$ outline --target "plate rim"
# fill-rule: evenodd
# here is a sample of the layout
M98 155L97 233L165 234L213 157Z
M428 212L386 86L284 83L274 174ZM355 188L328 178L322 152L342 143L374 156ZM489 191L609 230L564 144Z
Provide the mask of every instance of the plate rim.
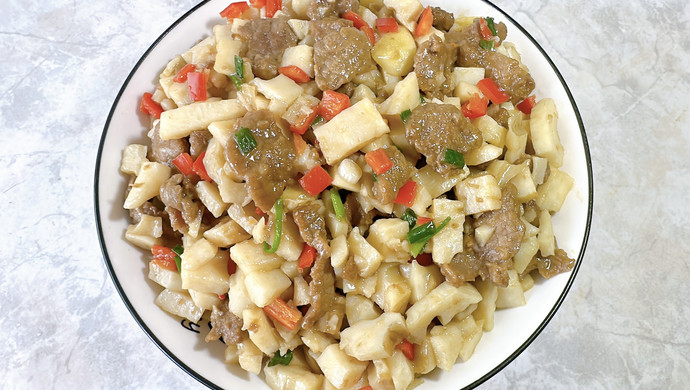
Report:
M155 335L136 311L123 289L112 265L104 235L101 218L101 207L99 201L99 191L101 160L105 142L115 110L119 104L123 94L134 75L156 46L173 30L184 20L211 0L203 0L175 20L147 49L138 60L123 82L111 106L102 131L95 162L94 183L94 213L98 238L105 265L118 294L132 316L140 327L154 344L171 360L186 373L202 384L212 389L223 389L188 366L165 346ZM587 215L583 237L578 257L563 290L554 304L543 320L530 336L504 360L490 370L484 375L463 388L462 390L474 389L501 371L521 354L541 333L553 318L565 299L573 284L584 258L590 234L594 202L594 188L593 171L590 150L584 124L580 112L569 87L561 73L545 50L531 34L517 21L490 0L478 0L485 3L497 11L517 27L538 50L547 62L560 82L570 102L580 131L587 170L588 186L588 191Z

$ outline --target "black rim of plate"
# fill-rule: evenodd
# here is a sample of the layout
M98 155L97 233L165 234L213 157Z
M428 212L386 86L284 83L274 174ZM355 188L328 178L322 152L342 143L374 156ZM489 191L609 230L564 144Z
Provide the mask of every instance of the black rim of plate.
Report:
M185 19L211 0L203 0L180 17L157 38L141 57L128 75L118 93L108 115L100 141L96 160L94 182L94 207L98 236L105 264L118 293L129 311L138 324L161 351L184 371L201 383L212 389L223 389L189 367L166 347L155 335L135 310L126 295L113 268L106 245L101 222L99 198L99 175L101 164L101 159L106 137L112 118L122 96L133 76L154 48L176 27ZM553 317L561 305L569 291L578 272L584 256L590 232L593 209L593 198L594 194L592 165L588 141L581 116L571 92L562 75L549 56L537 41L514 19L500 8L488 0L481 0L495 9L518 28L537 48L549 64L561 83L573 108L579 127L583 144L587 168L587 173L589 184L588 193L589 199L586 226L578 258L564 289L556 302L543 321L526 341L502 362L476 381L467 386L462 390L473 389L480 385L498 373L518 356L536 339Z

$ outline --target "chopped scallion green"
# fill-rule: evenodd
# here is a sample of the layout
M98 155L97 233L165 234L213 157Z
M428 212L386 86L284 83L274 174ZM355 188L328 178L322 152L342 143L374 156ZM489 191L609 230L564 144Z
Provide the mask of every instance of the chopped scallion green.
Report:
M464 168L465 164L465 162L463 154L458 152L458 151L451 149L447 149L445 153L444 160L442 160L446 163L454 165L460 168Z
M484 18L487 24L487 25L491 32L493 36L497 36L498 34L495 26L494 19L491 17L486 17Z
M416 214L412 209L408 208L408 210L407 208L403 214L402 213L401 219L407 222L409 226L410 231L411 230L413 229L415 225L417 220L417 216Z
M283 212L283 200L282 196L275 202L275 218L274 235L273 242L271 246L264 242L263 247L264 252L269 253L275 253L279 246L281 239L282 234Z
M406 123L409 118L411 114L411 110L409 109L408 109L404 111L400 114L400 116L402 120L403 124L407 124Z
M235 73L237 77L241 80L244 80L244 67L243 58L237 55L235 55L234 60L236 72Z
M234 74L229 76L230 78L233 82L238 90L240 89L242 84L243 84L243 80L236 75L235 76Z
M426 102L426 100L423 95L420 94L420 104L425 104Z
M272 367L279 364L284 366L288 366L290 363L293 357L293 352L290 350L287 351L284 356L280 356L280 351L278 350L271 359L268 364L268 367Z
M323 122L324 120L324 119L321 115L317 115L311 125L311 126L315 126Z
M492 40L487 40L481 39L483 40L480 40L479 44L482 49L490 50L494 50L494 43L496 43Z
M407 237L410 244L410 249L413 256L415 257L421 253L429 240L446 226L450 221L450 217L447 217L441 224L439 227L435 227L434 222L432 221L417 227L408 232Z
M177 253L176 254L174 258L177 268L178 272L181 272L181 255L184 251L183 247L180 245L175 246L177 247L172 248L173 252Z
M243 127L238 131L234 134L234 138L241 153L244 157L250 152L257 147L257 143L249 129Z
M336 189L332 188L330 191L330 195L334 210L337 219L340 221L345 217L345 209L340 195Z

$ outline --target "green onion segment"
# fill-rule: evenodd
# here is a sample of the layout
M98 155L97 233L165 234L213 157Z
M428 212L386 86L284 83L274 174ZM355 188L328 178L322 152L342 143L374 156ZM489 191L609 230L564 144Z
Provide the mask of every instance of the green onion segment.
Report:
M464 168L465 164L465 162L463 154L458 152L455 150L451 149L447 149L445 153L444 160L442 160L446 163L454 165L460 168Z
M276 201L275 208L275 226L274 233L273 242L271 246L264 242L263 248L264 252L269 253L275 253L279 246L281 239L282 234L283 212L283 200L282 196Z
M272 367L279 364L284 366L288 366L290 363L293 357L293 352L290 350L287 351L284 356L280 356L280 352L279 350L275 352L275 354L270 360L267 367Z
M416 214L412 209L408 208L408 210L407 208L403 214L402 213L401 219L407 222L409 226L410 231L411 230L413 229L415 225L417 220L417 216Z
M450 217L447 217L441 224L439 227L435 227L433 220L420 226L418 226L408 232L407 237L410 244L410 248L411 252L414 257L418 256L424 249L429 240L446 226L450 221Z
M243 81L244 79L244 65L242 57L235 55L234 60L236 72L235 73L238 78Z
M490 50L494 50L494 43L496 43L492 40L486 40L482 39L481 41L480 39L479 46L483 49Z
M238 131L234 134L234 138L243 156L245 156L250 152L257 147L257 143L253 136L251 132L248 128L243 127Z
M183 247L180 245L178 245L172 249L174 253L175 251L176 255L174 258L177 268L178 272L181 272L181 255L184 251Z
M404 111L400 114L401 119L404 125L407 121L408 120L410 115L411 115L411 111L412 110L408 109Z
M491 17L486 17L484 18L487 24L487 25L491 32L493 36L497 36L498 34L495 26L494 19Z
M336 188L331 188L330 192L330 196L333 206L336 217L340 222L345 216L345 208L339 193Z

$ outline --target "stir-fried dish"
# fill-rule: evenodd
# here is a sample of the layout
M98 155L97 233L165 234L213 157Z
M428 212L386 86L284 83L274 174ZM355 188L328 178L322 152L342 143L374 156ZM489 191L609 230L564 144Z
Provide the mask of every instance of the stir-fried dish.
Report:
M156 90L142 94L141 111L150 118L147 145L133 144L124 149L121 170L131 178L124 205L133 221L125 233L126 240L151 252L148 277L163 287L155 301L163 310L196 323L203 318L213 326L205 341L226 343L225 360L255 374L263 373L273 389L408 389L437 367L449 371L457 361L468 361L484 332L493 330L495 310L525 305L525 293L539 279L571 270L575 261L557 246L551 222L574 183L561 169L564 154L557 130L557 111L553 100L534 96L535 83L514 45L506 41L506 25L490 17L456 16L438 7L425 7L417 0L252 0L231 4L219 13L226 21L213 27L213 34L170 61L160 75Z

